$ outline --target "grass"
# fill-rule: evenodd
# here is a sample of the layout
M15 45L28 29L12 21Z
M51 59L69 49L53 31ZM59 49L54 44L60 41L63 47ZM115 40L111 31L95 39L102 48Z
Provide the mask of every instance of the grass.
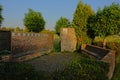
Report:
M116 62L115 69L112 80L119 80L120 78L119 74L120 76L120 36L118 35L110 35L112 36L107 36L106 38L107 44L107 48L111 49L116 51ZM94 41L98 43L98 46L101 46L99 45L100 43L98 42L103 42L103 38L97 37L96 37Z
M112 80L119 80L120 78L120 55L116 57L116 65L114 74Z
M60 52L61 51L60 44L60 39L58 35L56 34L54 34L54 40L53 47L53 51L51 52Z
M64 70L62 71L58 71L53 74L53 78L56 80L81 80L79 79L84 80L107 80L107 76L106 76L109 69L109 65L106 63L99 61L94 60L96 59L89 58L89 57L82 54L81 53L81 57L79 58L74 59L71 63L67 64Z

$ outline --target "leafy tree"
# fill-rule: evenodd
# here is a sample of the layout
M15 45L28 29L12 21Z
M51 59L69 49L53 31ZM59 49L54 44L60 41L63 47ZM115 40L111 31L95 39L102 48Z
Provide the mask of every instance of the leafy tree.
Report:
M103 10L98 10L98 11L95 18L96 22L94 23L94 27L95 35L97 36L106 37L106 36L115 34L119 32L120 28L120 14L119 16L120 12L120 5L113 3L113 4L109 6L105 6Z
M3 20L2 13L1 14L2 10L2 5L0 5L0 28Z
M29 12L25 14L24 23L24 24L28 29L29 31L38 32L42 31L43 30L45 25L45 21L44 18L43 18L41 13L39 12L35 12L34 10L30 9L29 8Z
M88 18L94 14L94 13L90 6L86 4L82 3L82 1L80 1L77 6L77 7L73 16L73 23L72 21L73 27L75 27L77 34L78 37L82 36L81 32L83 31L86 32L87 30L87 24Z
M120 12L120 5L115 3L113 3L109 6L105 6L103 10L99 9L98 10L95 16L93 17L95 18L90 19L93 21L90 21L90 25L89 26L91 27L88 27L94 31L94 35L97 36L103 37L104 39L102 40L105 40L105 37L109 35L113 35L118 33L120 30L120 14L119 16Z
M24 30L19 27L15 27L17 28L15 29L17 32L22 31Z
M70 25L70 21L66 18L64 17L60 17L60 19L56 22L55 29L57 34L60 35L60 28L67 27L71 26Z
M93 16L94 14L93 10L92 9L89 5L82 3L82 0L80 0L80 2L78 4L73 16L72 26L75 28L77 39L78 37L78 44L77 48L79 49L80 45L83 43L89 43L90 41L87 35L87 24L89 17Z
M23 31L25 32L29 32L28 28L26 26Z

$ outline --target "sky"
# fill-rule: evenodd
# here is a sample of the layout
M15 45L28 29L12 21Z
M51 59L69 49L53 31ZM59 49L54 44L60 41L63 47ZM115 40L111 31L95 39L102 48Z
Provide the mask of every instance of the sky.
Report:
M46 22L45 29L47 29L54 30L54 29L56 22L61 16L64 17L68 18L71 22L73 18L73 15L77 6L77 5L80 0L0 0L0 6L1 4L3 8L2 15L4 18L4 20L2 24L2 27L19 27L24 28L24 23L23 21L25 12L26 13L28 13L28 9L30 8L34 10L34 11L41 12ZM120 5L120 0L82 0L82 2L87 4L91 6L94 11L95 13L99 7L100 8L102 9L105 7L103 6L108 6L114 2L119 3Z

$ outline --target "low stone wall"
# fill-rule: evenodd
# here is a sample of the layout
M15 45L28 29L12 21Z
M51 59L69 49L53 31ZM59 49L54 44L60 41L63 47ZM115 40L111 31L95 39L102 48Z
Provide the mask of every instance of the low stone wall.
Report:
M88 53L90 55L91 55L104 62L109 63L110 67L109 66L109 71L107 75L109 79L111 79L113 75L115 66L115 51L107 49L106 49L99 47L91 45L82 44L81 49L82 51Z
M26 53L32 53L37 52L44 51L48 50L47 51L52 49L53 47L53 35L51 34L44 34L30 33L18 33L12 32L11 42L12 46L12 52L13 54Z

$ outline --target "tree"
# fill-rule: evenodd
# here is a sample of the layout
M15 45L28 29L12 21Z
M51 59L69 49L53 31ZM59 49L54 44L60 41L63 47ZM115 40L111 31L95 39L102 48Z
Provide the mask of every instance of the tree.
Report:
M24 30L19 27L16 27L15 30L15 31L19 32Z
M2 20L3 22L2 11L2 5L0 5L0 27L1 29Z
M82 1L80 1L77 6L77 7L73 16L73 19L72 24L75 29L76 29L77 37L81 37L82 36L81 32L83 31L86 32L87 30L87 22L88 18L94 14L94 13L90 6L86 4L82 3Z
M24 23L24 24L28 29L30 31L35 32L39 32L43 30L45 25L45 21L44 18L43 18L41 13L39 12L35 12L34 10L30 9L29 8L29 12L25 14Z
M72 26L75 28L77 39L78 37L78 45L77 43L78 47L77 46L78 50L80 46L82 43L89 43L89 39L87 35L87 24L89 17L93 16L94 14L93 10L92 9L89 5L82 3L82 1L80 0L80 2L78 4L73 16Z
M70 25L70 21L66 18L64 17L60 17L60 19L56 22L55 29L56 33L59 35L60 35L60 28L67 27L71 26Z
M98 10L95 16L94 15L94 19L93 17L91 22L90 20L90 23L89 28L93 30L94 31L94 35L97 36L103 37L103 41L104 39L103 44L105 40L105 38L106 36L111 35L117 34L120 30L120 14L119 16L120 12L120 5L115 3L113 3L109 6L105 6L103 10L99 9Z
M120 29L120 14L119 16L120 12L120 5L118 4L113 3L109 6L105 6L103 10L99 9L98 10L96 14L90 23L90 25L89 25L92 30L94 30L95 33L93 34L96 36L105 37L109 35L113 35L118 33Z

